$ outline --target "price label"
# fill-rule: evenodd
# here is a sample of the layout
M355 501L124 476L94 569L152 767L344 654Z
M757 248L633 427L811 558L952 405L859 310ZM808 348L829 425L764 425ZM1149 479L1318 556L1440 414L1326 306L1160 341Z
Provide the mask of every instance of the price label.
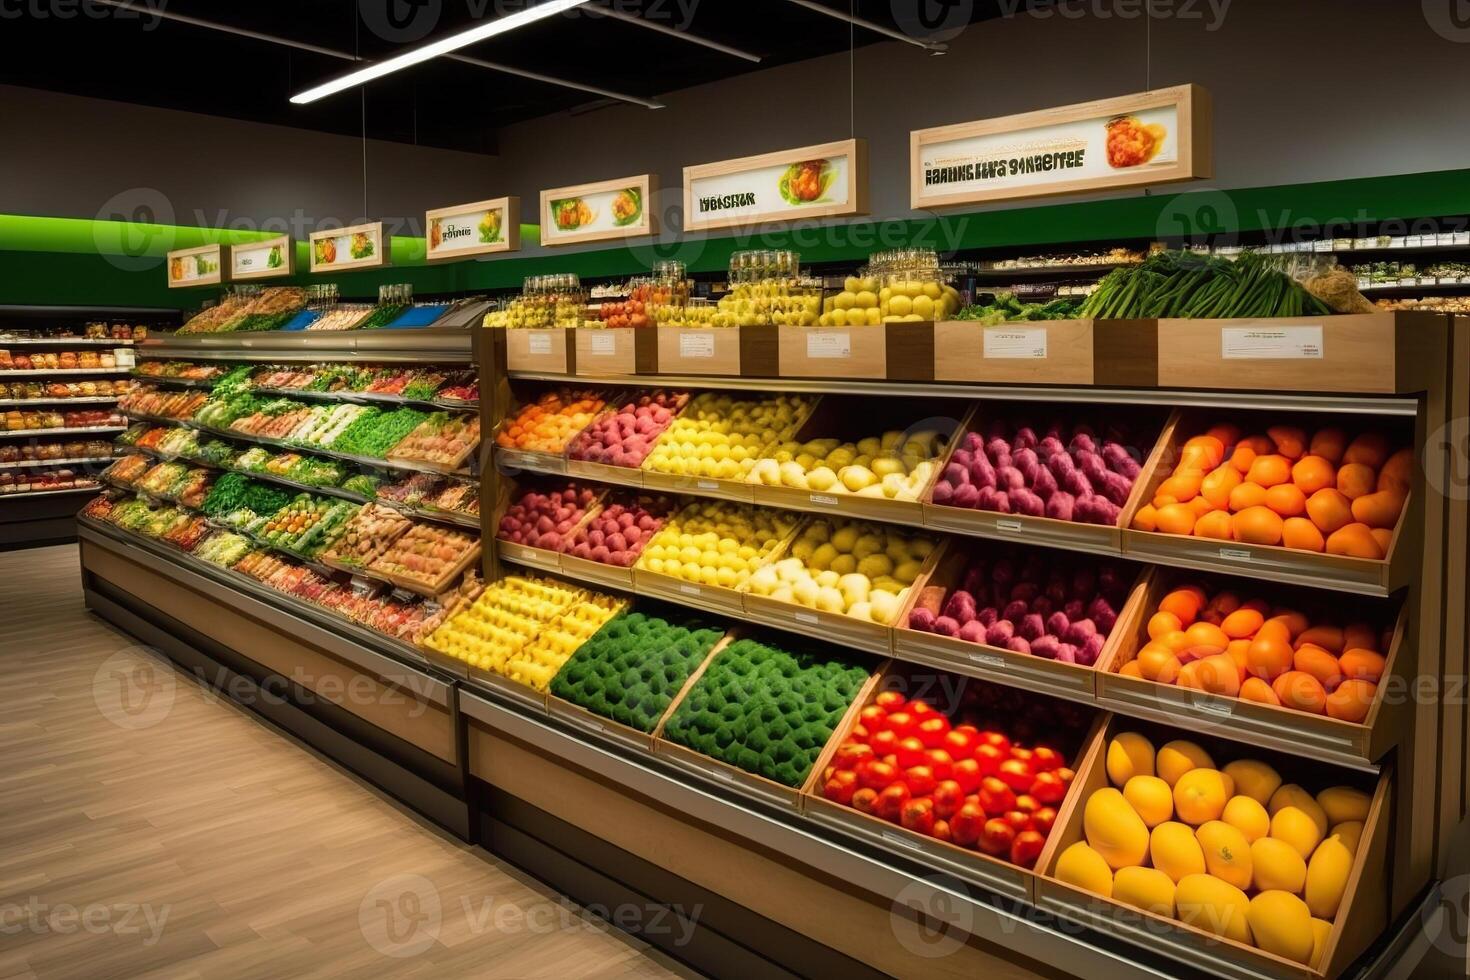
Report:
M719 483L715 481L699 480L696 483L697 488L701 490L713 491L719 489Z
M1223 359L1270 360L1295 359L1321 359L1323 355L1323 327L1319 325L1276 327L1257 326L1243 327L1222 327L1221 332L1221 355Z
M702 587L684 584L680 584L679 589L681 594L697 597L702 595Z
M819 618L815 615L809 613L797 612L793 615L797 622L813 626L819 625Z
M1453 233L1453 237L1452 244L1456 246L1470 246L1470 231L1458 231Z
M1222 559L1238 561L1249 561L1253 558L1250 550L1222 547L1219 551L1219 555Z
M837 496L818 494L812 494L808 497L811 503L824 506L839 506L840 500Z
M594 356L611 356L617 354L617 335L607 331L593 331L590 340L590 353Z
M715 339L713 330L707 330L691 331L685 330L679 332L679 354L681 358L712 358L715 353Z
M994 328L988 327L983 329L983 355L985 359L1046 359L1048 355L1048 333L1046 327L1010 328Z
M1004 658L993 654L974 652L967 656L973 662L980 665L995 668L1000 668L1005 666L1005 662Z
M528 350L531 355L549 355L552 351L552 343L553 333L545 331L532 331L528 337Z
M885 830L881 832L882 839L889 842L909 849L918 850L924 849L920 843L896 832Z
M807 330L806 334L807 348L807 357L814 359L845 359L851 357L851 334L846 331Z
M715 778L723 781L732 783L736 781L736 776L731 772L726 770L711 767L706 770L708 774Z
M1024 526L1021 521L1013 519L996 519L995 526L997 530L1002 531L1016 533L1021 532Z
M1206 694L1195 692L1192 698L1192 706L1201 711L1223 717L1230 717L1233 712L1232 703L1228 700Z

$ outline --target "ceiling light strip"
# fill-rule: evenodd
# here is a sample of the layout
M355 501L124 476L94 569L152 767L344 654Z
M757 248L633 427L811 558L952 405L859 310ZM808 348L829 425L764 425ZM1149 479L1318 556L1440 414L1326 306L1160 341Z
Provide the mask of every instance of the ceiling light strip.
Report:
M944 54L947 50L947 45L939 42L913 37L902 32L860 17L832 9L812 0L789 0L787 1L804 8L911 45L919 47L936 54Z

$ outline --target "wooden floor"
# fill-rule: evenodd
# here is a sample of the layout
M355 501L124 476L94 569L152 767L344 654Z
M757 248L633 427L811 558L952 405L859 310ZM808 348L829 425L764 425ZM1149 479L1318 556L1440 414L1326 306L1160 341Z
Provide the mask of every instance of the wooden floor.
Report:
M341 770L260 722L251 714L205 693L83 609L75 545L0 554L0 980L16 977L384 977L599 978L693 976L687 970L573 908L537 883L440 834Z

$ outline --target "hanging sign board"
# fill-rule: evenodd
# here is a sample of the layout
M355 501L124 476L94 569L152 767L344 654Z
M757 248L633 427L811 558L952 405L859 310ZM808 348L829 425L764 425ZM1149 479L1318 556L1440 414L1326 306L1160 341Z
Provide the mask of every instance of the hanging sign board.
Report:
M227 251L222 245L214 244L168 252L166 265L169 288L175 288L216 285L224 281L223 277Z
M541 191L540 220L542 245L551 246L634 237L658 233L657 223L652 212L652 197L658 190L656 177L647 174L588 184Z
M279 237L248 244L236 245L230 249L230 280L241 281L292 276L295 272L295 243L288 234Z
M495 199L426 211L426 259L431 262L465 258L480 255L520 250L520 210L518 197L503 197Z
M385 266L390 264L388 239L384 236L382 221L345 228L314 232L310 236L310 272L324 273Z
M708 230L776 221L868 214L867 142L859 138L683 168L685 230Z
M911 202L914 209L969 204L1183 181L1211 176L1211 114L1209 92L1196 85L1184 85L1137 94L1010 116L911 132Z

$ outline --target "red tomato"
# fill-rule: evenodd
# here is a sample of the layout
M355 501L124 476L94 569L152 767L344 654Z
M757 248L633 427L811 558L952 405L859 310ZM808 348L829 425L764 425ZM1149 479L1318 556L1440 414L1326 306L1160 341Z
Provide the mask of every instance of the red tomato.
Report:
M894 822L899 822L901 808L911 799L911 793L908 786L901 781L887 786L879 793L875 807L875 813L884 819Z
M967 799L951 819L950 826L953 842L965 846L973 846L978 840L987 817L982 807L972 799Z
M1004 733L988 729L979 732L979 744L993 746L1003 754L1009 755L1011 747L1010 739Z
M933 797L935 810L938 817L947 819L957 812L964 802L965 798L965 792L956 780L947 780L939 783L933 790Z
M975 736L970 732L962 729L951 729L945 736L943 744L939 746L947 750L955 759L963 759L972 757L977 743Z
M873 704L881 708L886 712L900 709L908 703L904 695L896 691L888 690L879 693L874 699Z
M914 796L927 796L934 792L938 781L932 769L926 765L917 765L904 770L902 778Z
M1015 808L1016 798L1014 793L1006 784L996 777L984 777L977 795L979 803L986 813L992 816L998 816L1007 811Z
M987 821L984 825L977 843L980 850L994 856L1000 856L1008 854L1016 837L1016 832L1012 826L1002 819L994 818Z
M922 718L917 727L918 736L927 748L936 749L943 747L950 728L948 720L942 715L936 714Z
M1026 748L1013 745L1010 751L1010 758L1030 763L1033 758L1034 754L1033 750Z
M935 823L935 809L933 800L925 799L911 799L902 806L900 813L900 823L904 828L927 835L931 834Z
M895 783L899 777L899 770L894 766L881 760L868 760L861 764L859 768L855 770L861 785L877 790L881 790Z
M953 770L953 760L947 751L940 749L930 749L926 754L928 758L928 764L934 772L936 780L941 781L952 778Z
M921 700L915 700L908 705L908 709L914 716L916 720L922 720L927 717L936 714L937 710L928 702Z
M1045 838L1038 832L1034 830L1026 830L1017 834L1010 847L1010 858L1013 863L1025 868L1033 868L1045 844Z
M989 776L994 775L998 772L1000 764L1006 758L1004 753L994 745L982 744L975 749L974 757L978 764L982 775Z
M875 813L878 791L868 787L864 787L856 790L853 794L850 802L853 807L865 813Z
M1045 837L1049 835L1057 817L1057 812L1055 808L1048 806L1043 806L1031 815L1035 829Z
M899 765L904 769L927 762L925 743L913 735L900 740L896 747L896 753Z
M941 819L935 821L934 825L930 833L936 839L947 842L952 842L953 837L951 827L947 821Z
M1038 772L1056 770L1061 768L1066 760L1058 751L1048 746L1040 746L1033 751L1032 760L1033 766Z
M887 712L884 708L874 705L870 705L862 709L859 715L859 722L865 726L871 731L881 730L887 717Z
M833 766L839 770L854 770L860 762L875 758L877 753L868 745L855 742L846 742L837 749L833 756Z
M901 710L888 713L880 727L888 731L893 732L900 738L913 734L917 721L915 715L908 710Z
M1016 792L1025 792L1030 788L1036 777L1028 761L1016 759L1008 759L1000 764L997 776Z
M1037 774L1030 788L1030 794L1043 804L1055 805L1061 803L1065 797L1068 786L1055 771L1046 771Z
M855 791L859 788L856 774L849 770L843 770L835 773L825 784L823 790L824 796L828 799L841 804L849 804Z
M1075 771L1067 767L1063 767L1056 770L1057 775L1061 778L1064 783L1070 784L1075 777Z
M867 726L861 723L855 723L849 733L849 739L866 743L870 737L870 732Z
M979 763L972 758L963 758L953 764L952 777L961 787L965 793L974 793L978 788L982 777L982 773Z
M1014 829L1018 834L1024 831L1033 829L1033 824L1030 815L1019 810L1010 810L1002 814L1002 819Z
M1019 794L1016 799L1016 805L1015 809L1028 814L1033 814L1039 809L1041 805L1035 797L1029 794Z
M869 738L869 744L877 755L886 755L895 752L901 736L890 730L883 729L876 732Z

